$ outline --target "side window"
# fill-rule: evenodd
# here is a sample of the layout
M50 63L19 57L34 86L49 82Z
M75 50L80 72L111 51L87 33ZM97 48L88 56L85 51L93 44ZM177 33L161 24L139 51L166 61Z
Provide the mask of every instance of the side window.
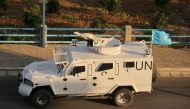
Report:
M85 72L85 66L75 66L71 72L70 75L76 76L74 75L82 72Z
M134 62L125 62L125 67L128 68L134 67Z
M113 69L113 63L101 63L103 64L99 67L98 71L102 71L106 70Z

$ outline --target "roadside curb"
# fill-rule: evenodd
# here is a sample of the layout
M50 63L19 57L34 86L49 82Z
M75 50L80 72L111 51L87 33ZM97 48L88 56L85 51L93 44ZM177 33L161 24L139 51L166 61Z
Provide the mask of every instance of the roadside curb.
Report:
M190 68L158 68L158 77L190 77Z
M0 77L3 76L18 76L19 72L20 72L25 68L23 67L0 67Z
M158 77L190 77L190 68L158 68ZM19 72L23 72L21 71L25 68L23 67L0 67L0 77L3 76L18 76Z
M165 71L174 72L190 72L190 68L158 68L158 71L162 71L160 72L164 71L167 72Z
M24 69L24 67L0 67L0 71L8 71L6 70L18 71L19 69L19 71Z

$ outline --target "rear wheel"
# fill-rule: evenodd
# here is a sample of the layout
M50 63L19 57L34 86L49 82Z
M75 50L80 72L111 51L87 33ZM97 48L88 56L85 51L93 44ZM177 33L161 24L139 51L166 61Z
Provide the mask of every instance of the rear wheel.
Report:
M43 108L49 106L52 102L52 98L53 100L51 93L48 91L44 89L42 89L37 91L33 94L32 98L32 102L35 106L39 108Z
M133 97L134 99L132 92L128 89L125 88L121 89L115 92L114 97L113 95L113 99L116 105L119 106L129 106L133 101Z

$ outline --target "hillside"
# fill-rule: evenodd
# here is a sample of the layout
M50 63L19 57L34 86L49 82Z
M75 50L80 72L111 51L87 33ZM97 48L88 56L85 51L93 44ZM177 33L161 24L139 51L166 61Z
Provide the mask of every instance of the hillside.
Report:
M102 10L103 12L104 17L106 18L110 25L109 27L122 27L125 25L130 25L134 28L150 28L150 23L152 19L151 17L152 15L158 8L154 3L153 0L124 0L124 1L121 8L119 12L113 14L109 14L106 10L97 3L97 0L59 0L60 2L60 12L57 14L46 14L46 24L50 27L61 27L59 28L67 27L84 28L88 28L90 27L92 22L95 18L98 10ZM42 6L42 0L7 0L8 6L7 12L1 9L0 12L0 27L26 27L28 26L24 25L22 21L23 11L24 8L28 8L28 9L35 4ZM167 7L167 11L169 12L169 25L164 28L177 29L190 29L190 1L188 0L171 0L171 1Z

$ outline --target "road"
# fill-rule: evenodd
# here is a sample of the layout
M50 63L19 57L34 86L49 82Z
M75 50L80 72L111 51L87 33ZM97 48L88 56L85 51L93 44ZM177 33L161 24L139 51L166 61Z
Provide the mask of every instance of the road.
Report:
M68 100L54 99L53 103L48 107L45 109L100 109L98 108L105 109L188 109L190 106L190 78L158 78L157 82L152 84L154 89L151 94L147 93L143 93L142 95L135 96L133 103L128 107L119 107L115 106L113 102L110 100L105 99L93 100ZM35 108L30 101L31 100L27 97L22 97L22 96L18 94L17 87L18 84L16 80L18 78L14 77L0 77L0 109L35 109Z

